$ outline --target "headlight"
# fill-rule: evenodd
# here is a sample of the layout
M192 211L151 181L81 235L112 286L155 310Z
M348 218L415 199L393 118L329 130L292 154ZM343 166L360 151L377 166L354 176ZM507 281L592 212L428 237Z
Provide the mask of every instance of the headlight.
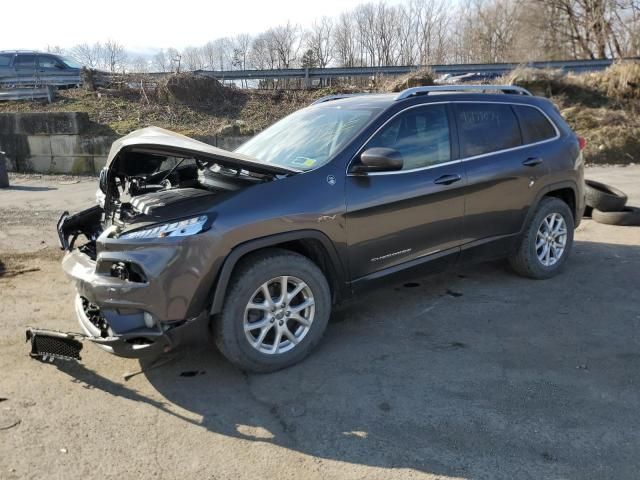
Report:
M156 225L148 228L137 230L125 233L119 236L119 238L126 239L145 239L154 238L179 237L193 235L204 231L208 220L208 216L199 216L179 221Z

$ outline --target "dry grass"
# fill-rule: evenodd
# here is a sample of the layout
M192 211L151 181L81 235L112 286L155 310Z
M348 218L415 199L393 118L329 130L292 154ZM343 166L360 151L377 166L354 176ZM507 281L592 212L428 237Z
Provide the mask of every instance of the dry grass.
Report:
M572 74L564 76L560 72L551 70L517 69L508 76L502 79L503 83L519 85L529 89L535 94L548 97L557 105L564 117L577 134L588 139L584 157L588 163L612 163L623 164L640 162L640 62L620 62L604 71L578 75Z
M223 86L211 79L196 79L190 75L168 77L157 89L125 87L89 92L77 89L60 92L59 99L51 104L32 102L0 102L0 112L67 111L87 112L93 122L93 132L123 135L141 127L155 125L192 136L223 135L249 135L265 128L286 115L309 104L321 96L342 93L354 93L364 91L353 87L329 88L310 91L268 91L242 90ZM626 62L616 64L605 71L581 75L563 75L559 71L519 68L498 82L519 85L529 89L535 94L549 97L558 107L573 129L588 140L585 156L588 163L640 163L640 63ZM404 88L433 83L433 73L427 70L416 72L383 84L377 88L382 91L398 91Z
M415 71L403 76L384 80L380 86L379 91L384 92L399 92L405 89L420 86L427 86L434 85L435 74L430 68L424 68Z

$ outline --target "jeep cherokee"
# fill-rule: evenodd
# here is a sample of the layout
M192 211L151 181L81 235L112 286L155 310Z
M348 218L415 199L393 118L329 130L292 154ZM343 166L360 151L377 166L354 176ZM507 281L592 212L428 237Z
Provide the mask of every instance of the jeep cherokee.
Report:
M219 350L241 369L270 372L299 362L320 341L334 305L392 274L436 271L465 262L507 257L516 272L536 280L554 276L565 266L584 206L582 140L572 132L551 102L516 86L413 87L398 94L369 94L326 97L274 124L231 153L159 128L148 127L115 141L100 177L99 205L71 216L65 212L58 223L59 240L66 251L62 268L76 282L76 313L86 338L112 353L130 358L171 350L196 326L209 326ZM75 247L79 235L88 240Z

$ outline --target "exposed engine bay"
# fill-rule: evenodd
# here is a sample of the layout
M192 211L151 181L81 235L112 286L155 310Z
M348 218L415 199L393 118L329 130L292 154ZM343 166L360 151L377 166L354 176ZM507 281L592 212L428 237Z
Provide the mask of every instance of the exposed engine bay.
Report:
M110 238L120 238L126 234L130 238L137 238L141 228L171 222L169 226L183 230L196 228L193 223L200 221L204 225L208 219L203 213L222 195L232 195L235 191L301 172L296 168L262 162L248 155L224 150L174 132L156 127L147 127L120 138L113 143L105 168L101 171L98 191L96 197L98 205L73 215L64 211L57 226L61 249L71 250L79 236L84 236L89 241L78 248L92 258L96 259L96 239L108 229Z
M211 161L137 152L123 152L110 167L101 171L98 191L96 195L98 205L71 216L66 211L57 224L62 249L71 250L79 235L84 235L88 242L78 248L91 257L96 258L95 241L105 229L115 225L118 230L131 229L133 225L179 218L183 212L202 207L203 203L222 194L232 192L276 178L276 174L251 172L242 168L230 168Z
M105 194L103 209L105 214L103 229L113 224L122 227L145 216L172 218L170 210L177 209L184 210L188 203L200 203L206 198L226 192L231 192L273 179L273 175L253 173L240 169L233 169L210 162L191 158L163 157L151 154L134 152L121 159L117 159L111 169L101 176L100 188Z

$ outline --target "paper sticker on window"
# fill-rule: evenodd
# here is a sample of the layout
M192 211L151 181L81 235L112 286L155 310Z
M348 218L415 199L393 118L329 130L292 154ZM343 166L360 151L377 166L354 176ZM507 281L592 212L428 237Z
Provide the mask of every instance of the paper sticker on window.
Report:
M316 160L306 157L297 157L292 161L292 165L297 166L308 167L312 167L316 162Z

